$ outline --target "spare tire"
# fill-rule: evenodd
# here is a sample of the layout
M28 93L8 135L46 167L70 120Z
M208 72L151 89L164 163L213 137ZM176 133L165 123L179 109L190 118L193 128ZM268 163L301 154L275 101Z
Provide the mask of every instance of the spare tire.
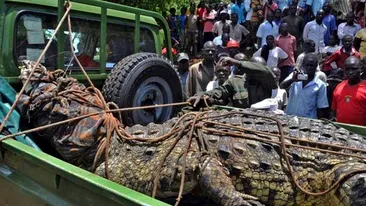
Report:
M123 59L115 65L112 71L107 78L103 87L103 94L107 101L111 101L115 103L121 108L144 106L159 104L165 104L183 101L183 91L178 73L170 61L163 57L153 53L138 53L129 56ZM161 123L173 117L181 108L175 107L162 107L162 108L139 110L135 110L122 112L123 124L129 126L136 124L146 125L152 122Z

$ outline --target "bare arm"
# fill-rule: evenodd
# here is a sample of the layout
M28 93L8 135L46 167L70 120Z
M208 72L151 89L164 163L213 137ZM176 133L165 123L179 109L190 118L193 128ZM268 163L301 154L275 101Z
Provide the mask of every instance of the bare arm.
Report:
M357 51L359 51L361 43L361 39L359 38L355 38L354 41L354 46Z
M285 80L280 84L280 88L283 89L288 89L291 85L291 84L295 82L292 77L291 79Z

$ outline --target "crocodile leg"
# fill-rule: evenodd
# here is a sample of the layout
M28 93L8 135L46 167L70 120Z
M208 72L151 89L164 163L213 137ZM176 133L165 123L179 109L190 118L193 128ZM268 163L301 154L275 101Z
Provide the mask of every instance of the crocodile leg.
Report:
M200 185L200 188L204 191L205 195L216 202L217 204L225 206L244 206L263 205L259 203L255 197L241 193L237 191L232 183L231 179L229 178L225 169L219 161L215 158L207 158L202 167L201 175L198 181Z

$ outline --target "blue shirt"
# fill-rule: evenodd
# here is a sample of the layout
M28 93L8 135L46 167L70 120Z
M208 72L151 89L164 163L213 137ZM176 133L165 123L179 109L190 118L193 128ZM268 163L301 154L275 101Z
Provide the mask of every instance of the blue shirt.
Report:
M286 8L288 6L289 0L276 0L273 2L276 2L279 8L279 10L280 8L282 12L283 11L285 7Z
M245 5L243 2L240 7L236 4L233 6L232 6L231 10L231 14L236 13L238 14L238 23L241 24L239 23L244 23L246 20L244 13L245 9Z
M324 3L329 2L329 0L306 0L306 4L310 6L311 6L312 11L314 16L316 16L316 13L323 7Z
M302 9L306 9L306 1L308 0L299 0L298 3L298 5L297 6ZM289 4L290 5L295 1L291 1Z
M337 30L337 27L335 17L332 15L327 15L325 16L324 17L322 23L323 21L323 23L327 28L326 34L324 36L324 42L327 47L330 39L330 36L332 31Z
M182 87L183 89L184 90L186 86L186 79L187 81L188 72L186 72L182 74L180 72L179 74L180 78Z
M294 115L302 117L312 118L317 119L317 108L326 108L329 106L327 96L326 84L322 81L316 76L316 77L303 88L303 82L301 81L292 83L289 92L289 101L285 111L286 114L290 115Z
M185 15L181 15L179 16L180 20L180 29L184 31L185 29L186 22L187 16Z

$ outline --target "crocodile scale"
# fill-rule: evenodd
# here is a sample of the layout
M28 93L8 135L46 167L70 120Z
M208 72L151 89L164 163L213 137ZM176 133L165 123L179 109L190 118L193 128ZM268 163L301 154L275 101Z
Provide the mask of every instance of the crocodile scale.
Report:
M186 161L185 175L184 194L195 192L210 199L218 205L323 205L364 205L366 201L366 174L356 174L345 180L335 189L325 195L317 196L308 195L302 192L295 186L283 157L281 148L278 144L252 140L230 136L217 135L196 129L189 150ZM114 137L109 150L110 154L108 169L110 176L110 180L148 195L152 194L155 176L159 175L157 198L162 199L177 196L179 191L183 160L182 155L186 147L189 130L187 130L167 158L163 160L164 155L178 136L174 135L159 143L149 143L121 140ZM319 192L327 189L340 178L344 173L366 168L366 164L361 159L310 150L288 147L286 153L297 176L299 184L308 191ZM281 116L263 112L264 115L276 117L282 124L285 136L357 148L366 150L366 140L362 136L352 133L347 130L322 121L285 115ZM279 130L275 122L264 118L233 114L216 120L219 122L270 133L278 134ZM136 125L125 129L136 137L145 138L157 137L166 134L177 121L176 117L162 124L150 124L146 126ZM105 164L101 163L94 173L105 177ZM197 136L203 137L208 152L202 152ZM229 111L210 111L207 115L218 115L227 114ZM356 152L343 149L340 152L356 154ZM157 173L159 164L164 161L159 174ZM296 141L285 140L289 143L300 144ZM278 137L266 137L278 141ZM248 135L259 136L251 131ZM218 127L211 124L210 128ZM362 152L357 155L365 156ZM254 201L251 196L258 199ZM317 145L307 145L313 147Z

